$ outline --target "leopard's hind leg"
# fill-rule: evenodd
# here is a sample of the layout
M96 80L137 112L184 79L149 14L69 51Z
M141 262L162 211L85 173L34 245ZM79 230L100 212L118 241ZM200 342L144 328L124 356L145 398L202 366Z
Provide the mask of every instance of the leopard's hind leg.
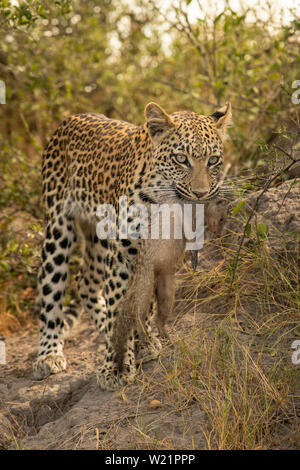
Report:
M104 363L98 372L97 377L98 384L102 389L109 390L115 390L128 383L133 381L136 373L136 369L134 349L134 321L132 316L127 317L122 315L122 304L132 273L137 248L129 240L116 241L110 240L105 260L105 289L106 307L107 315L105 325L105 344Z
M96 235L95 225L81 221L79 225L82 237L82 243L83 263L80 274L78 277L77 282L78 292L82 306L86 312L94 322L98 331L100 332L104 331L104 327L106 316L106 303L103 295L104 285L104 272L105 268L104 263L105 253L107 246L107 241L98 239Z
M69 258L76 241L76 231L74 221L71 217L64 213L62 204L57 204L55 212L47 221L44 240L42 250L42 262L39 273L38 280L38 293L41 307L40 316L40 341L38 357L33 367L35 379L42 379L50 375L61 371L66 368L66 360L63 353L63 338L64 328L63 305L69 269Z
M147 304L143 306L144 310L144 314L143 321L138 323L138 330L135 331L135 355L137 364L144 363L153 360L157 358L162 348L162 345L159 339L152 329L151 323L154 317L156 316L157 306L156 298L154 296L151 301L150 297ZM147 311L148 307L149 309L148 314Z

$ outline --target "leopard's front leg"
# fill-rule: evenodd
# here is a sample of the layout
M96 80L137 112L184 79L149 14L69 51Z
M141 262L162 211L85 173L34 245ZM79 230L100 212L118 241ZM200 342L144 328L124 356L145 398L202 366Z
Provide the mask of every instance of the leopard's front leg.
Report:
M135 242L126 239L122 240L110 242L105 261L105 295L107 316L105 327L105 341L106 345L105 350L104 364L97 373L97 380L100 387L105 390L116 390L134 380L136 373L136 369L134 349L134 336L133 331L134 325L132 318L124 317L118 317L122 300L123 299L131 276L138 247L136 242Z

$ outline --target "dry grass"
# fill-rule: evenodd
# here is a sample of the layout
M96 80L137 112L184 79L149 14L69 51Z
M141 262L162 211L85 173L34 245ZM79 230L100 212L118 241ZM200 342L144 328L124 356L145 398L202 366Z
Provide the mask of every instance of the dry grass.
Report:
M178 301L178 310L189 314L189 324L180 314L171 329L173 348L166 348L161 358L161 370L149 376L143 374L142 389L149 397L158 398L168 410L168 414L174 417L185 414L193 421L201 409L205 414L198 427L199 436L195 427L181 437L185 448L230 449L264 449L272 447L273 439L289 424L299 426L300 397L296 387L299 382L299 369L291 362L291 344L299 332L300 317L299 308L298 257L289 253L283 240L283 249L279 257L270 257L267 242L260 241L244 248L232 291L228 292L232 278L231 267L234 251L227 248L223 253L226 257L209 270L201 270L196 274L189 272L181 275L181 295ZM159 430L164 420L162 412L156 425L149 428L140 426L139 431L141 435L139 449L146 445L152 448L176 448L176 440L170 435L161 440Z

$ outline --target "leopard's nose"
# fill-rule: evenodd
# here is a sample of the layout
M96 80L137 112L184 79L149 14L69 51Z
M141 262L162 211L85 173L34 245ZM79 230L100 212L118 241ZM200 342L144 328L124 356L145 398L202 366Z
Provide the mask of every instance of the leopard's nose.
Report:
M205 191L200 192L196 191L193 191L193 192L196 196L197 198L201 199L205 197L208 193L209 191L207 190Z

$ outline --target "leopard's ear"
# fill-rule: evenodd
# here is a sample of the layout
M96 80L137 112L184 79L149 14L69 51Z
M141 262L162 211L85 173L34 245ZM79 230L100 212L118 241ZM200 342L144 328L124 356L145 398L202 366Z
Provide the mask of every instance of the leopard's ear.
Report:
M225 137L227 127L232 125L232 118L231 105L232 104L228 103L223 107L221 108L210 116L214 118L217 130L217 131L222 139L226 138Z
M145 112L145 116L149 133L154 145L158 145L169 132L174 128L174 124L171 118L160 106L152 102L146 105Z

